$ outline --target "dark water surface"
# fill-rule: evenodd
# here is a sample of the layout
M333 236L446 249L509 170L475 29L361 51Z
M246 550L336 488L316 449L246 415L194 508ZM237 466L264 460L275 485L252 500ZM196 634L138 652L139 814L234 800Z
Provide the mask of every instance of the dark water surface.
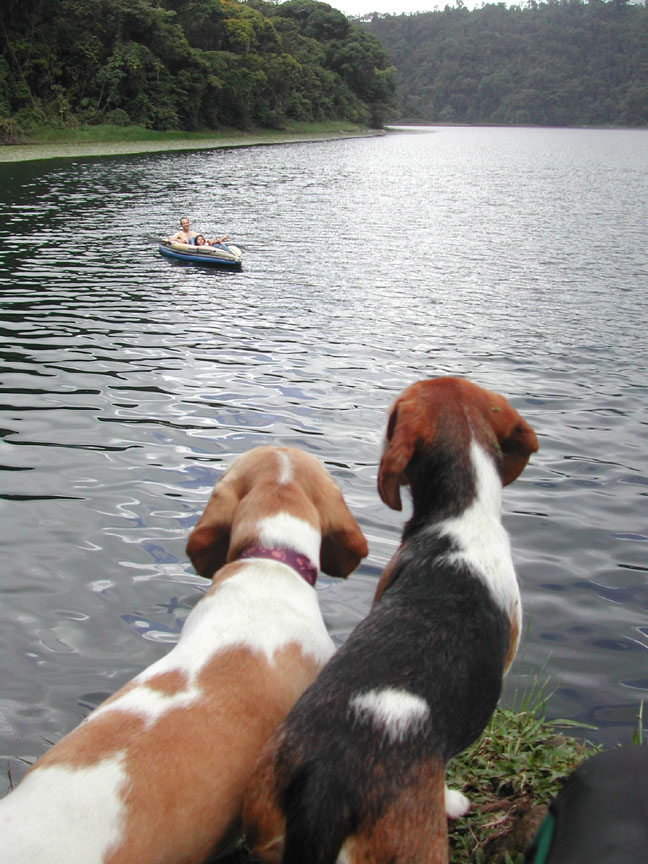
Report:
M388 511L376 495L376 471L387 408L398 392L416 378L463 374L506 395L538 432L541 448L522 477L504 493L505 517L520 575L528 634L506 686L509 700L536 675L551 676L549 714L597 725L587 736L608 743L631 740L641 702L648 695L648 361L647 324L648 131L447 129L421 134L283 146L0 165L1 382L0 451L2 572L0 576L0 756L16 781L32 761L124 682L167 650L208 583L193 573L184 553L186 539L219 474L235 455L261 443L295 444L320 456L341 486L370 543L370 558L344 583L322 577L317 585L325 619L340 643L367 610L380 570L396 548L404 515ZM245 251L244 270L233 274L176 265L158 255L154 241L185 213L204 232L227 231Z

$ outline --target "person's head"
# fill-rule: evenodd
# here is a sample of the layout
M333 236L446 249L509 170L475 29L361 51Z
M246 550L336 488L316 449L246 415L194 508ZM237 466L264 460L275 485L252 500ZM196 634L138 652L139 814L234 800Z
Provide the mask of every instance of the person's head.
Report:
M195 244L199 246L205 245L206 242L204 236L200 234L198 234L195 239Z
M182 230L184 231L188 231L190 226L189 219L186 217L182 217L180 220L180 225Z

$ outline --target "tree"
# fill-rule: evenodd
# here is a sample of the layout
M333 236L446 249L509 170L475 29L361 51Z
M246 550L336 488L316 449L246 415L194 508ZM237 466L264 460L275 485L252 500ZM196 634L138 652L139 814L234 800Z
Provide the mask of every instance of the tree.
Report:
M0 136L9 137L30 123L133 122L152 128L218 128L221 124L245 128L254 125L281 126L288 118L319 119L338 117L377 122L388 113L394 94L394 75L381 42L349 22L343 14L318 0L290 0L280 6L264 0L42 0L5 0L0 24Z
M550 0L546 2L528 0L523 8L492 3L471 11L461 7L446 6L444 11L411 15L374 16L360 23L362 28L380 38L398 72L398 86L396 94L400 118L430 122L441 121L494 123L647 125L645 85L648 75L648 6L592 0Z

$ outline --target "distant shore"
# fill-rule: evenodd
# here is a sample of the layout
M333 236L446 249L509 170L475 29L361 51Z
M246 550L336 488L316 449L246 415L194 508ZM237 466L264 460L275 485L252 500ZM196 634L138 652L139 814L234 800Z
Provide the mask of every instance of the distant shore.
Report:
M0 163L8 163L63 158L93 157L184 150L227 148L330 140L359 137L370 137L386 134L384 130L373 129L339 121L315 124L297 124L285 130L257 130L246 132L235 130L208 133L154 132L137 127L89 127L79 130L57 130L45 129L30 136L23 143L0 146Z

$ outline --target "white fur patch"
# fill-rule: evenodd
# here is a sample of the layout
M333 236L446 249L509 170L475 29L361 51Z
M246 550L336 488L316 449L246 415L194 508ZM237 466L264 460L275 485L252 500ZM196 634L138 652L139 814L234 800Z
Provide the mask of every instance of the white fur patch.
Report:
M348 856L344 845L339 853L337 858L335 864L351 864L351 860Z
M334 652L334 646L323 621L315 591L290 568L279 562L255 559L241 562L238 572L219 583L197 604L186 619L179 641L172 650L133 679L136 686L107 704L96 709L84 722L90 722L105 713L116 710L132 713L143 718L149 725L171 710L186 707L202 696L196 682L199 673L219 652L239 646L264 655L271 664L275 653L290 643L301 644L303 653L323 665ZM148 681L156 676L177 671L185 676L187 683L185 689L171 695L158 692L146 686Z
M446 785L445 790L445 808L447 817L451 819L459 818L467 813L470 807L470 802L468 798L459 791L449 789Z
M122 767L123 755L118 753L92 766L71 767L58 765L40 768L28 775L15 790L2 800L0 807L0 833L1 861L7 864L101 864L110 848L118 845L122 838L124 806L121 793L127 776Z
M293 468L288 454L280 450L277 453L277 457L279 461L279 469L278 484L287 484L293 480Z
M320 557L321 533L307 521L296 517L286 512L282 512L273 516L260 519L257 524L258 539L261 544L268 547L285 547L293 549L307 556L315 565L319 565Z
M464 563L480 576L490 589L496 602L503 608L507 615L517 620L519 630L521 604L518 583L512 559L509 537L501 523L501 504L502 492L501 479L492 460L474 439L471 443L470 454L475 474L476 488L476 497L468 508L457 517L445 521L436 528L443 534L449 535L459 548L448 556L450 563Z
M169 711L187 707L199 698L201 694L200 689L193 685L175 694L169 695L150 688L144 685L128 690L128 691L104 706L99 706L84 722L93 720L111 710L118 710L140 716L149 726L156 722L161 716Z
M371 722L377 730L382 730L391 741L402 741L408 736L415 735L422 727L430 712L429 706L426 700L403 689L393 688L385 688L356 694L349 700L349 709L360 722Z

